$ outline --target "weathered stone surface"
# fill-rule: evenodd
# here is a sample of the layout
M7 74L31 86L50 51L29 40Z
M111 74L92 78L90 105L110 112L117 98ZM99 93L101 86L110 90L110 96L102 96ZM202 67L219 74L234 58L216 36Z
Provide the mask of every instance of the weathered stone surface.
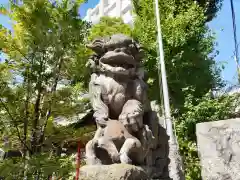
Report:
M143 168L131 165L125 164L113 164L111 165L93 165L85 166L81 167L80 172L80 180L150 180L147 173L149 172Z
M202 171L202 176L203 180L240 180L240 122L240 118L236 119L233 119L220 121L203 123L197 124L197 128L196 133L197 133L198 149L201 161Z
M91 102L94 112L93 116L96 122L98 128L93 139L89 141L86 147L86 161L88 165L94 165L101 164L106 165L118 163L153 166L152 149L154 146L156 149L156 134L153 133L150 127L150 121L157 121L157 119L151 119L151 113L153 113L150 107L150 103L147 97L147 85L144 78L144 70L141 65L142 57L142 49L140 45L131 38L122 34L118 34L95 40L87 46L95 52L95 53L89 60L88 64L92 70L91 79L89 83L89 90ZM146 112L149 116L145 116Z
M155 152L160 149L159 136L159 119L156 112L151 109L151 105L147 95L147 77L142 64L143 56L143 50L139 43L138 43L131 38L122 34L116 34L108 37L96 39L87 46L95 52L90 58L87 64L92 70L91 79L89 83L89 92L92 106L94 112L93 117L97 125L97 130L93 139L88 142L86 146L86 161L87 165L108 165L116 163L130 164L142 166L156 167L156 163L159 159ZM159 166L160 172L167 164ZM166 154L164 151L162 154Z
M92 70L91 79L89 83L89 91L92 107L94 112L93 117L97 125L97 130L93 139L88 142L86 146L86 163L92 167L97 167L96 172L93 170L88 170L93 173L92 177L97 177L96 173L100 174L102 179L115 179L116 173L120 173L116 179L121 179L121 176L132 179L140 179L144 177L135 178L139 171L131 168L126 170L124 165L119 165L119 171L113 173L114 177L110 177L109 172L103 173L107 166L112 168L111 164L129 164L143 167L144 166L151 168L151 177L157 179L164 179L169 178L168 164L170 163L170 174L177 180L181 179L177 171L181 171L179 164L179 159L176 154L177 149L174 145L170 144L173 148L169 148L168 137L166 133L164 119L156 112L160 112L160 107L154 102L150 103L147 94L147 75L144 70L142 62L143 58L143 50L141 46L131 38L121 34L117 34L109 37L94 40L88 47L93 50L94 54L90 58L87 64ZM169 161L168 156L173 159ZM102 167L104 170L99 171ZM130 178L132 174L134 178Z

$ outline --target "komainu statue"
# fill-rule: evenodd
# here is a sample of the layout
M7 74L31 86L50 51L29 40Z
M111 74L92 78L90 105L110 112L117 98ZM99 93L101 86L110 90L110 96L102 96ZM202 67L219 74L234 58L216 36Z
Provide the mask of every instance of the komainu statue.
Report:
M93 139L86 144L86 161L88 165L94 165L98 164L107 165L119 163L131 164L139 166L147 166L156 167L159 162L159 157L161 166L165 164L159 155L163 157L159 151L159 147L163 145L159 143L159 138L162 138L159 126L157 113L152 111L151 104L147 96L146 74L142 66L143 51L140 45L131 38L122 34L118 34L104 38L95 40L87 46L96 53L89 59L87 64L92 70L91 79L89 85L89 92L91 96L91 102L94 112L94 116L97 126L97 130Z

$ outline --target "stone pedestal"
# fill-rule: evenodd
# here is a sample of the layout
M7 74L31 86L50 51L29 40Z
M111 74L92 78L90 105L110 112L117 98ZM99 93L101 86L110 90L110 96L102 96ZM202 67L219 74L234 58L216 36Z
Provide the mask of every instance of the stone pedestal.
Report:
M154 180L152 179L159 180L172 180L171 178L167 177L163 177L163 173L158 171L160 170L159 169L152 167L153 168L147 167L143 167L126 164L114 164L110 165L87 165L80 168L80 179L78 180Z
M114 164L110 165L90 165L84 166L80 168L80 180L150 180L150 179L148 175L148 171L145 169L140 167L132 166L134 165L122 164Z
M198 147L199 155L201 161L202 171L202 176L203 180L240 180L240 119L231 119L229 120L225 120L221 121L211 122L197 124L196 130L197 136Z

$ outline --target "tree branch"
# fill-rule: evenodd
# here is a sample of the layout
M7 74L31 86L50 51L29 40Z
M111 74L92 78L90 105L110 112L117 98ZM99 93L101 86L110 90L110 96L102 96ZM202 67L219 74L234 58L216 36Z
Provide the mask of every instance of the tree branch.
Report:
M42 128L41 132L40 141L39 139L40 143L41 144L42 144L44 140L45 132L46 127L49 119L51 115L52 108L53 98L51 98L51 101L49 103L49 108L46 114L46 117L44 125ZM51 94L53 94L56 90L58 82L60 75L61 67L62 69L63 58L60 58L59 63L57 65L56 75L54 81L54 83L51 89Z
M20 132L16 123L16 121L13 117L8 108L1 98L0 97L0 101L7 113L12 121L15 128L16 128L17 134L18 137L20 141L24 146L24 147L30 151L31 153L31 150L24 141L21 137L21 136Z
M34 118L32 128L31 144L33 149L33 153L34 153L40 149L36 147L39 147L37 143L38 142L37 135L37 129L39 124L40 114L40 110L41 100L43 96L42 93L43 89L42 84L43 80L43 76L42 72L46 69L44 68L45 64L45 51L43 51L43 55L40 62L40 70L38 72L39 78L38 78L36 87L37 91L37 98L34 107Z

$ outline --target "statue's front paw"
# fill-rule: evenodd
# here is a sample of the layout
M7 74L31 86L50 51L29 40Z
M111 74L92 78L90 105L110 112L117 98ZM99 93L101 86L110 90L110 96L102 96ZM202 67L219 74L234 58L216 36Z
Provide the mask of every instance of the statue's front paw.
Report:
M120 155L120 159L121 163L126 164L132 164L132 160L130 159L126 153L124 153Z
M102 163L98 158L94 157L90 157L86 158L86 164L89 165L101 165Z
M114 164L115 163L120 163L120 154L116 154L111 157Z

